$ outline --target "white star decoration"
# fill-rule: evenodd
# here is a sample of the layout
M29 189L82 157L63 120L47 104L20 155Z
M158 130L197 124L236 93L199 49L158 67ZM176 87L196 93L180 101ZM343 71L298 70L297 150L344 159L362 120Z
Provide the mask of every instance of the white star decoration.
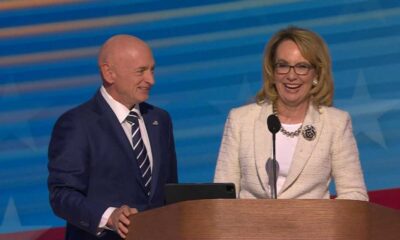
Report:
M18 239L31 240L37 239L40 235L50 228L49 226L22 226L19 217L13 198L10 198L7 205L4 215L3 219L0 226L0 239L2 239L1 235L8 233L21 233L15 235L14 239Z
M44 108L29 110L31 109L24 109L23 111L17 112L16 111L4 112L7 113L0 117L0 122L4 127L10 124L10 127L6 127L0 134L0 141L16 140L22 143L26 146L33 151L38 151L38 148L32 133L31 127L30 120L41 112L45 108ZM3 88L3 90L0 94L0 104L2 103L2 99L9 98L13 98L17 101L23 102L21 101L18 85L13 82ZM4 92L4 89L13 89L9 92Z
M382 147L387 149L386 142L379 121L380 117L387 112L396 109L400 107L400 99L387 100L385 99L372 99L367 87L367 83L365 79L364 73L361 69L358 76L354 92L352 98L335 100L335 105L340 108L347 111L351 114L353 123L353 130L355 135L359 134L363 134ZM236 101L232 99L247 99L247 102L242 104L250 103L250 97L252 97L256 94L251 90L250 84L245 75L243 79L236 98L230 98L222 100L216 100L210 101L211 105L219 109L222 113L226 113L230 110L226 107Z
M375 142L387 150L385 139L380 126L379 119L382 115L391 110L398 108L400 105L400 99L390 100L372 99L368 91L367 85L363 71L359 71L358 78L353 96L351 99L343 99L335 101L335 103L338 107L350 112L352 117L354 133L356 135L362 133Z
M254 102L254 97L256 93L252 87L252 84L248 79L247 75L244 75L238 88L236 86L234 87L235 91L231 94L226 92L223 92L225 93L220 95L224 97L224 98L220 100L209 100L210 105L216 108L221 113L224 115L227 115L229 111L232 107L236 107L240 106ZM236 94L236 97L228 97L231 96L235 96ZM239 106L238 104L239 101Z

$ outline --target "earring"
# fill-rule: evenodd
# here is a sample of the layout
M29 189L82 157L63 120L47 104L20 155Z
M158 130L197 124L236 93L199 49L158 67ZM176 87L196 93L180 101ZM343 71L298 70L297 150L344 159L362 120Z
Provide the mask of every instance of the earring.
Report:
M315 87L318 83L318 80L316 79L315 78L312 82L312 83Z

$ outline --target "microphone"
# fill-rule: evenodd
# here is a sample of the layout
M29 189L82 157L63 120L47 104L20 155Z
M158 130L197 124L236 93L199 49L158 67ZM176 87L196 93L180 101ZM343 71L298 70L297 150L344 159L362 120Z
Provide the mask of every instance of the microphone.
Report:
M276 134L281 128L281 124L279 118L274 114L272 114L268 116L267 121L268 128L271 133L272 133L273 147L273 156L272 160L273 176L273 180L272 184L271 193L272 198L277 199L277 175L276 170L277 168L276 153L275 149L276 143L275 137L276 139Z
M281 124L279 118L274 114L270 114L267 119L267 123L269 131L273 134L275 134L280 130L281 126Z

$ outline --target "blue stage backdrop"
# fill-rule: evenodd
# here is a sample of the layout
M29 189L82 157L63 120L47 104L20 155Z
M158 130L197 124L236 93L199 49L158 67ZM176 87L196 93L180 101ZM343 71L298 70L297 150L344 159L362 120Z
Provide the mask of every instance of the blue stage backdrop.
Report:
M275 31L290 24L312 29L322 35L329 45L332 56L335 79L335 106L349 111L353 119L354 130L358 143L368 190L400 187L400 80L400 1L396 0L346 0L324 1L268 0L252 1L193 0L187 1L118 0L113 1L41 0L35 1L0 1L0 215L0 234L61 226L65 223L53 215L48 202L47 181L47 152L50 134L56 119L65 111L92 97L101 83L97 69L96 58L99 46L113 34L124 33L135 35L148 41L154 51L156 62L156 83L149 102L160 106L170 112L173 119L179 165L179 173L181 182L211 182L225 120L230 109L251 102L261 85L261 62L265 44Z

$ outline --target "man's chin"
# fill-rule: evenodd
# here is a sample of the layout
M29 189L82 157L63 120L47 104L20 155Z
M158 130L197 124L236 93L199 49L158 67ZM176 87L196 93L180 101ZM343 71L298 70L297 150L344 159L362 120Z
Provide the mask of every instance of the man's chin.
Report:
M147 101L149 98L148 94L147 96L142 96L139 98L138 99L139 103Z

